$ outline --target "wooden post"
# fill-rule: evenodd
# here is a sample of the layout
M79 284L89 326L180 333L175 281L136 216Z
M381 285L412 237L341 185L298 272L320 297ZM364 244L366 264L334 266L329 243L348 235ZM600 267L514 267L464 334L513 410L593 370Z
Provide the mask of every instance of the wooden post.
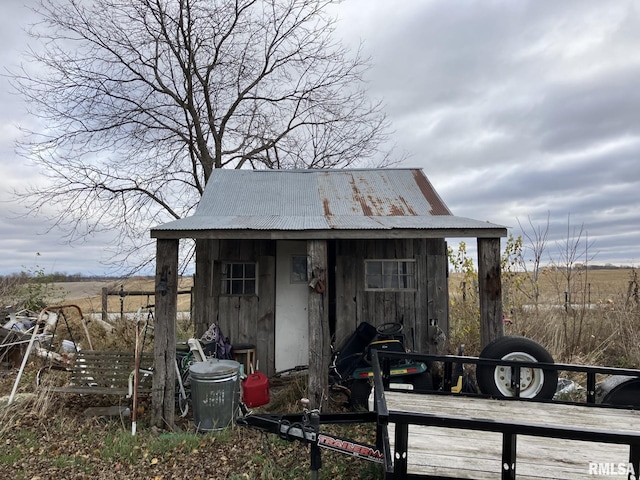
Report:
M175 407L175 389L176 331L178 278L177 274L178 264L178 240L157 239L157 247L155 284L155 304L156 314L154 330L154 366L152 396L152 422L156 427L174 429Z
M102 302L102 311L101 315L103 323L104 322L108 322L108 287L103 287L102 290L102 296L101 294Z
M258 310L257 319L257 323L255 327L255 341L257 348L257 363L260 367L260 370L270 376L275 373L275 275L276 268L275 254L271 252L266 252L270 254L261 256L258 258L259 270L259 283L260 301L257 306Z
M500 261L500 238L478 238L478 271L479 289L481 346L483 347L497 338L504 336L504 328L502 318L501 266Z
M424 243L426 260L424 264L426 268L426 274L419 269L421 289L426 289L426 298L421 308L426 309L427 314L426 319L417 321L416 331L420 333L417 348L419 353L440 354L446 353L446 340L449 336L449 312L448 273L448 259L446 253L446 244L444 239L426 239ZM427 285L422 286L423 282Z
M318 408L322 411L326 411L328 400L328 373L330 357L330 337L328 311L327 244L325 240L310 240L307 243L309 288L308 305L309 346L309 378L308 393L312 408Z

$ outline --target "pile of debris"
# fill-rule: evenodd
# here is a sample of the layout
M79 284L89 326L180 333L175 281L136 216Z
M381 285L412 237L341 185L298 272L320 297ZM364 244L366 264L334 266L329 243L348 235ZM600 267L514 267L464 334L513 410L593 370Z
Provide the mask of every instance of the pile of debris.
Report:
M4 322L0 329L0 365L5 369L13 368L19 365L26 351L33 329L37 326L38 318L38 314L29 310L23 310L15 312L8 306Z
M23 361L24 357L32 353L61 366L67 366L72 360L73 354L77 353L79 347L73 340L69 323L65 311L68 309L77 310L89 344L91 345L85 320L78 306L72 305L63 305L65 306L46 307L40 313L24 310L7 314L0 329L0 366L6 369L16 368ZM60 342L56 336L59 319L62 319L71 340L64 339ZM54 346L54 336L57 340Z

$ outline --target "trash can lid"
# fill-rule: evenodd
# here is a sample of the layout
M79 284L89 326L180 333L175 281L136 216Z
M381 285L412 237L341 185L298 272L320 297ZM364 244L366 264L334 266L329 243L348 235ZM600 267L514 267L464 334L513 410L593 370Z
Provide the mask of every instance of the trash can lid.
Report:
M190 372L198 375L217 374L215 375L226 374L232 374L237 372L240 367L240 363L230 360L208 359L206 361L193 363L189 368Z

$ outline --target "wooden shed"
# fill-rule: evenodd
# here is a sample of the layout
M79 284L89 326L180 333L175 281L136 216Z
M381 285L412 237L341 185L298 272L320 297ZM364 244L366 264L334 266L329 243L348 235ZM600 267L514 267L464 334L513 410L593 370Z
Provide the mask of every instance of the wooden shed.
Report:
M452 215L421 169L401 169L301 170L217 170L212 173L196 212L192 216L154 227L150 235L157 240L156 293L156 382L154 404L160 409L160 395L168 396L172 387L171 355L175 355L175 328L178 252L179 239L196 240L196 264L193 313L197 334L202 334L212 322L217 322L233 343L256 345L259 368L268 374L300 365L309 365L311 373L323 371L330 355L330 343L338 347L363 320L375 325L391 322L403 323L408 345L420 353L440 353L449 332L446 238L475 237L477 241L483 343L501 334L500 237L506 236L506 227Z

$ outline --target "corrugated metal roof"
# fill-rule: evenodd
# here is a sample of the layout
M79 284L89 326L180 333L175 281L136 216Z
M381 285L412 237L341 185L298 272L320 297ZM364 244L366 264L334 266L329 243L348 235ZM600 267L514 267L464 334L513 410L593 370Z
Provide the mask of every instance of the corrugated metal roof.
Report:
M201 200L193 216L156 226L152 231L255 230L297 231L314 230L446 229L492 229L505 227L475 220L453 216L424 174L420 169L295 170L229 170L219 169L212 173Z

